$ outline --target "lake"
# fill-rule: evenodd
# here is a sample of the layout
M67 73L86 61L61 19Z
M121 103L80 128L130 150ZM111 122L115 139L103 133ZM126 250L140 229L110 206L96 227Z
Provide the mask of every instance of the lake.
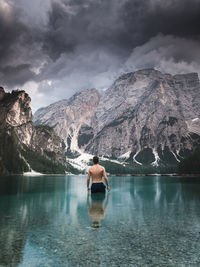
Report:
M0 266L40 267L51 266L55 267L60 266L138 266L200 266L200 177L169 177L165 176L139 177L119 177L115 176L109 177L111 188L110 194L92 196L87 194L86 185L86 176L50 176L27 177L19 176L0 177Z

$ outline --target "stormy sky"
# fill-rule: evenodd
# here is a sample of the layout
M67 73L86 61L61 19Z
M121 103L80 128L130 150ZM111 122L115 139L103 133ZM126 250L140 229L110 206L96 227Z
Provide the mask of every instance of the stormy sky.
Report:
M6 90L17 89L25 89L31 96L33 110L61 99L69 97L79 90L94 87L102 91L109 87L118 76L122 73L134 71L140 69L152 67L162 71L174 74L179 73L200 72L200 0L44 0L36 0L32 1L24 0L0 0L0 83Z

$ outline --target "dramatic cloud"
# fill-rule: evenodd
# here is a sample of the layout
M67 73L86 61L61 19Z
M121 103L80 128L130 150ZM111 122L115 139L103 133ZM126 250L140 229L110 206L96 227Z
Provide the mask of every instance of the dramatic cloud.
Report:
M121 72L125 72L134 71L138 69L149 68L155 68L163 72L167 72L172 74L176 74L192 72L198 72L200 76L200 65L199 42L197 41L189 40L182 38L171 36L173 35L165 36L160 34L160 35L150 39L150 41L141 46L135 48L130 56L123 66Z
M131 45L133 47L144 44L147 41L159 33L166 35L172 35L187 38L199 38L200 30L200 18L199 14L200 10L200 2L197 0L167 0L169 1L155 0L150 1L144 0L137 0L131 1L127 1L122 10L121 18L124 22L125 28L127 29L127 33L128 41Z
M195 71L200 73L200 59L199 55L200 39L200 0L170 0L166 1L160 0L50 0L37 0L33 2L25 0L0 0L0 80L2 85L9 89L18 87L26 89L31 95L34 109L60 99L68 97L78 90L90 87L95 87L100 90L105 90L122 72L131 71L143 68L153 67L165 72L174 73L179 73Z
M63 53L72 53L79 46L92 46L94 50L99 47L104 47L111 50L115 49L117 54L121 49L124 31L123 22L119 19L120 8L121 9L125 1L121 0L112 0L108 1L104 0L99 0L91 1L85 0L87 1L57 1L53 2L49 18L48 30L46 36L44 47L48 52L51 57L55 60Z
M21 21L20 18L21 13L17 10L15 10L11 2L4 0L0 0L0 75L1 83L5 86L11 87L14 86L22 86L25 82L36 78L35 71L33 70L37 69L40 64L41 60L42 35L40 30L30 25L28 26Z

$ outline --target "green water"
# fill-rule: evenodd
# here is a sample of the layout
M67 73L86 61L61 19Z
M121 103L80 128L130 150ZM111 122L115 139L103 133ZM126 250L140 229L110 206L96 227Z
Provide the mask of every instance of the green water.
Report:
M110 193L104 197L91 198L91 194L87 195L86 186L86 176L49 176L31 177L14 176L10 177L0 177L0 266L18 266L22 267L69 266L200 266L200 178L184 177L109 177L111 188Z

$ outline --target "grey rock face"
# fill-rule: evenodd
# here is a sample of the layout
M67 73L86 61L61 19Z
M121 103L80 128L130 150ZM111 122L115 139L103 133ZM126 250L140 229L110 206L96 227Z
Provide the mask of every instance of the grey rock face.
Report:
M153 69L148 69L130 73L124 74L115 81L113 85L100 96L96 89L84 90L68 100L60 101L46 108L38 110L35 115L35 122L54 126L57 133L64 140L66 147L75 150L81 150L93 154L103 155L108 157L119 158L128 157L132 160L139 163L148 163L157 164L159 160L167 161L171 163L179 161L187 152L195 149L199 146L200 138L200 85L198 75L195 73L173 76L169 74L164 74Z
M73 151L77 151L85 146L94 135L90 133L94 130L90 127L93 123L94 115L95 111L100 99L100 93L95 89L87 89L76 94L68 100L62 100L51 105L45 108L40 109L35 113L34 117L34 121L36 125L41 124L49 125L53 127L58 135L62 138L67 148Z
M1 113L0 116L0 128L2 129L6 127L10 127L14 128L20 142L24 144L29 146L31 141L32 131L33 133L32 120L32 114L31 109L29 105L31 100L29 96L24 92L26 91L12 91L12 93L5 93L4 90L1 90L1 95L4 97L1 97L0 104Z
M146 158L152 158L151 162L157 163L155 159L161 158L166 159L166 154L170 154L174 160L179 160L186 150L193 150L198 144L199 140L191 134L191 128L196 128L196 133L199 133L199 126L188 127L189 122L194 122L199 120L200 112L200 87L198 75L194 73L190 74L173 76L169 74L162 74L161 72L149 69L123 75L107 90L101 98L99 105L97 109L93 127L95 132L95 136L86 149L89 152L94 154L98 153L110 157L120 157L128 151L130 151L132 156L138 161L143 163L147 163ZM147 148L151 148L151 155L150 157Z
M62 163L64 162L64 150L62 147L62 142L60 138L55 133L51 128L47 129L44 127L34 127L32 120L32 112L30 106L31 99L25 91L12 91L12 93L5 93L4 89L0 87L0 111L1 109L0 118L0 132L6 131L9 136L13 130L17 139L16 141L19 147L23 148L23 144L24 145L33 150L39 152L47 157L51 152L55 153L55 159ZM48 157L51 159L51 156Z

